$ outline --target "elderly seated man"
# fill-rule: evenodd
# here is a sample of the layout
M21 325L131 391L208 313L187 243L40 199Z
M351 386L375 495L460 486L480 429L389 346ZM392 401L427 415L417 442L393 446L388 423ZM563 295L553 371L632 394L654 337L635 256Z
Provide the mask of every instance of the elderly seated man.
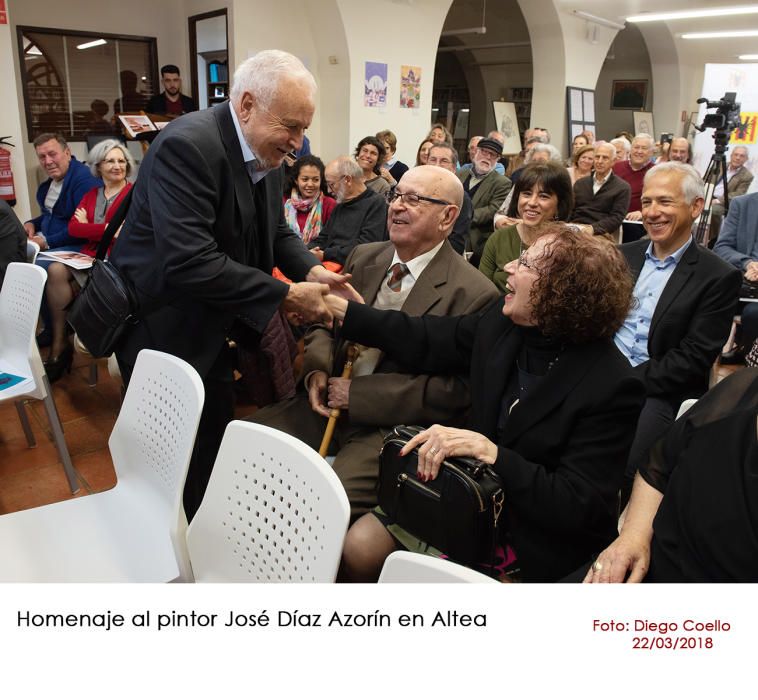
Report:
M758 192L735 198L731 203L728 214L713 250L720 257L739 271L746 282L758 285ZM721 355L721 364L737 364L742 363L758 337L758 301L745 303L741 311L741 335L734 349Z
M463 255L466 245L470 226L473 215L473 206L470 196L464 190L461 208L452 231L447 239L451 246L458 254ZM441 167L454 173L458 172L458 154L454 147L447 144L436 144L430 148L427 164Z
M458 176L463 184L463 189L471 198L474 210L471 226L469 230L469 242L472 264L477 268L486 240L494 230L493 221L494 215L505 199L512 186L511 180L495 172L495 166L502 152L502 146L498 141L490 139L481 139L478 144L471 170L459 172Z
M631 142L622 136L610 140L610 143L614 146L615 154L614 165L618 162L628 160L631 149Z
M635 279L634 296L637 301L615 337L616 344L645 384L647 398L640 417L627 468L628 488L634 474L646 461L649 449L673 421L679 406L684 399L700 397L707 389L710 370L729 333L741 279L740 274L711 251L697 245L691 234L692 225L704 207L704 188L701 178L692 166L676 162L667 162L654 167L645 175L641 203L643 224L650 240L642 240L620 246Z
M479 136L473 136L469 141L467 148L469 162L458 166L457 168L457 172L463 172L471 169L473 165L473 161L478 143L485 137ZM500 158L494 169L499 175L505 175L505 168ZM486 138L494 138L492 134L499 134L501 138L495 138L498 141L502 144L504 143L504 139L500 133L501 132L490 132L490 135Z
M642 215L640 202L645 174L655 165L652 159L655 145L654 139L651 135L643 133L635 136L632 142L629 159L615 163L612 171L631 186L631 196L626 219L633 221L642 221Z
M726 173L727 183L726 195L729 201L748 192L754 176L746 166L749 156L748 149L744 146L733 146ZM719 180L715 187L711 204L711 214L709 240L713 241L718 237L724 217L725 211L724 201L725 197L723 182Z
M581 225L584 230L595 235L612 235L614 239L628 209L631 192L630 185L613 173L612 169L616 149L608 142L597 142L595 146L593 173L589 177L580 178L574 185L574 193L575 205L569 221Z
M347 491L353 516L361 515L376 506L376 484L383 436L396 424L460 423L466 415L470 404L467 380L457 375L430 375L413 372L374 349L364 347L354 365L352 379L340 378L347 353L347 343L337 340L333 332L321 327L312 329L305 339L302 391L294 398L260 410L249 419L290 433L317 449L320 444L331 408L342 409L333 438L334 468ZM459 213L464 189L453 173L429 165L412 168L402 177L392 195L388 218L390 241L357 246L348 259L344 269L353 275L351 282L369 305L382 309L401 309L412 315L455 315L477 312L498 295L494 285L453 250L446 240Z
M365 186L361 167L349 156L341 156L328 164L325 169L325 178L330 194L338 201L329 219L317 237L307 245L319 260L343 265L353 248L360 243L374 242L386 239L386 221L387 205L384 197Z

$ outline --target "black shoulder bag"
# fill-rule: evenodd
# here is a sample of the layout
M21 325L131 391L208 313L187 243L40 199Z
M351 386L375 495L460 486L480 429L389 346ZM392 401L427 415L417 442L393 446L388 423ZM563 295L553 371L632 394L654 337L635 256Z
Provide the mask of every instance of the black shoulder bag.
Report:
M437 477L433 481L422 483L417 478L417 449L402 458L399 453L403 446L424 428L400 425L387 435L381 452L378 501L381 508L393 521L413 535L442 551L453 560L468 565L493 563L504 500L504 491L499 477L489 465L472 458L455 457L444 460Z
M138 322L138 306L135 294L130 284L110 262L104 259L112 240L125 218L133 192L133 187L127 194L106 228L97 250L88 278L80 292L69 306L67 321L74 329L80 341L95 358L107 357L113 353L120 339L129 326Z

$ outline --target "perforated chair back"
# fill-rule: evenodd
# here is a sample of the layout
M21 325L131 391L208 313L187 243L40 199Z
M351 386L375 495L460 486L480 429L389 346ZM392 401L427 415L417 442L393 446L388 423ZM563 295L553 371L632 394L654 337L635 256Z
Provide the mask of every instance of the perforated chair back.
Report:
M23 376L34 376L36 387L24 395L42 399L45 395L44 387L41 380L44 370L35 339L36 326L47 274L43 268L27 263L12 263L8 265L0 294L0 356L4 365L16 368Z
M151 350L142 350L139 355L118 417L108 442L120 488L130 488L133 482L141 489L147 484L151 493L160 503L159 507L169 509L171 513L171 534L183 572L189 579L185 540L186 519L182 503L183 488L204 401L204 387L196 370L186 362L169 354Z
M349 519L349 503L341 482L328 464L311 448L292 436L269 427L234 420L227 427L203 501L187 531L187 542L195 580L205 582L333 582L336 576Z
M498 583L495 579L455 563L435 557L422 554L403 551L398 551L392 553L385 561L378 582L383 583Z

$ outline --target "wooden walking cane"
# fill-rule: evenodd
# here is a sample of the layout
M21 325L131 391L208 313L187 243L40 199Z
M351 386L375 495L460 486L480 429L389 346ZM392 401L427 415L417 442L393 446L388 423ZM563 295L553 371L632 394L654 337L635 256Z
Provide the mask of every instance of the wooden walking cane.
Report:
M327 453L340 412L340 408L333 408L331 412L319 450L320 456L326 457ZM351 375L354 362L359 354L359 348L357 344L349 343L347 346L347 357L341 377L349 379Z

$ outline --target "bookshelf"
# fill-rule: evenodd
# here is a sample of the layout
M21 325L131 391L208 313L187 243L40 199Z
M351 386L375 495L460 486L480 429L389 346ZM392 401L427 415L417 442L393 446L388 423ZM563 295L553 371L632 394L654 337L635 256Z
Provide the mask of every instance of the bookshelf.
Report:
M519 132L522 136L525 131L529 126L531 116L532 96L533 90L529 87L516 87L508 89L508 101L514 102L518 123Z
M209 105L221 102L228 98L228 68L227 61L214 59L208 62L206 68L206 73L207 95Z

